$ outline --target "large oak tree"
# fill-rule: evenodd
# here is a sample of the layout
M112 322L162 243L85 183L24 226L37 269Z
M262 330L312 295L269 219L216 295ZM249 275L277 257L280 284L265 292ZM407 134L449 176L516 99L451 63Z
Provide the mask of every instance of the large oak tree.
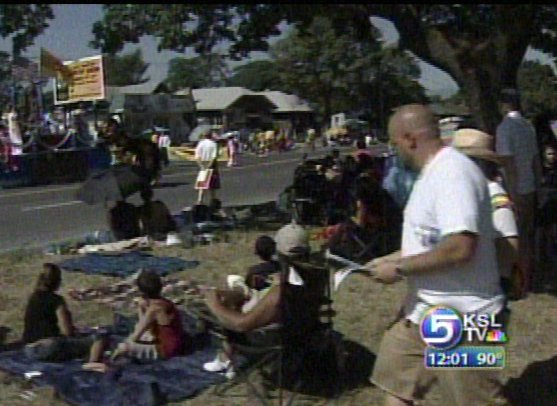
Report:
M552 54L557 48L557 6L532 4L492 5L455 4L451 5L419 4L330 4L310 5L288 4L252 4L248 5L197 4L193 5L106 5L104 19L94 25L95 45L107 51L119 50L125 42L137 42L141 36L146 34L158 36L160 49L183 50L189 46L202 53L211 49L222 40L230 41L232 54L239 57L247 55L251 50L268 50L268 37L279 34L278 26L282 22L292 23L302 30L309 26L314 17L320 15L329 16L338 32L350 33L356 40L367 41L374 36L369 17L374 16L385 18L394 24L400 35L399 44L423 60L449 73L461 88L466 88L467 102L479 124L488 131L493 131L500 117L497 108L497 99L502 87L516 87L518 69L529 46Z

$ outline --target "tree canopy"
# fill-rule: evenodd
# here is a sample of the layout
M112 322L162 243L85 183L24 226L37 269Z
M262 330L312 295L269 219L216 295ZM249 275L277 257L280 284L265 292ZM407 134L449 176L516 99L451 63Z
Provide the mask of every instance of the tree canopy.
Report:
M149 77L143 77L150 64L144 62L141 50L137 49L136 51L127 54L119 55L107 55L104 60L106 73L105 74L107 85L112 86L124 86L144 83L149 80Z
M143 34L158 36L160 48L181 51L190 47L201 53L206 52L223 40L230 41L230 55L237 57L245 56L252 50L268 50L268 38L279 33L278 27L281 22L293 23L302 31L308 28L315 16L330 16L335 31L347 33L362 42L372 40L374 28L370 23L370 16L382 17L392 22L398 30L400 47L410 51L423 60L449 73L461 88L467 88L467 104L484 130L493 131L500 118L497 107L497 98L504 87L516 87L518 70L528 46L555 54L557 47L557 6L533 4L403 4L360 4L263 4L235 5L210 4L190 5L107 5L103 19L94 25L94 45L110 52L118 50L127 42L137 42Z
M542 114L547 113L554 115L557 114L557 78L552 67L535 61L524 61L519 69L518 76L518 87L522 97L522 107L525 114L529 117L535 117Z
M44 32L48 26L48 21L54 18L51 6L48 4L0 4L0 36L3 38L11 38L13 44L12 51L14 56L18 56L31 45L36 37Z
M419 77L420 71L413 59L396 48L383 49L380 40L357 42L349 35L336 33L331 19L324 17L316 17L305 31L295 30L271 47L271 55L275 62L275 67L286 90L301 95L321 107L319 111L327 122L332 113L345 112L355 113L368 120L383 124L384 118L390 109L402 103L410 101L415 102L426 100L423 88L414 80Z
M10 80L11 74L10 64L14 59L18 59L24 50L33 44L35 38L39 35L43 33L48 26L48 21L54 18L52 11L51 6L47 4L0 4L0 36L5 39L12 39L12 56L5 52L0 52L0 106L9 102L12 84Z
M227 68L225 61L220 55L216 54L207 54L209 55L190 58L173 58L169 63L167 78L165 82L171 91L182 89L188 87L193 88L212 87L225 85L229 74Z
M258 60L234 67L232 75L228 81L228 85L243 87L253 91L276 90L283 90L284 88L281 78L277 69L277 62L270 60Z

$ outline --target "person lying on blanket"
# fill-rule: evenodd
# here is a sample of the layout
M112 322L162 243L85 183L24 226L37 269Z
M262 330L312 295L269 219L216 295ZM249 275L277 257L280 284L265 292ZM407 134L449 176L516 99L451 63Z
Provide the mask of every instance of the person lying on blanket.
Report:
M80 335L72 321L72 316L63 297L55 293L60 287L62 281L60 268L54 263L44 263L42 271L38 277L35 289L29 298L26 306L24 320L24 328L22 340L26 345L23 350L29 358L42 361L63 361L87 356L95 338L90 335Z
M171 301L161 296L162 284L160 277L156 272L149 270L143 270L137 278L137 285L142 297L138 305L138 313L139 319L135 326L134 330L128 338L119 344L112 354L111 361L122 355L126 355L138 359L165 359L184 354L189 340L182 327L179 311ZM95 342L91 351L92 355L89 363L83 365L84 369L97 370L102 372L106 370L106 366L102 361L102 356L108 344L108 340L102 339Z

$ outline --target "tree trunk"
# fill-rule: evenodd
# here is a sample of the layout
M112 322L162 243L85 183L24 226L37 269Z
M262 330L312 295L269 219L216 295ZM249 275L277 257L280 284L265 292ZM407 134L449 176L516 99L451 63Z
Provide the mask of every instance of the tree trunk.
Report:
M460 87L466 89L466 97L469 108L475 122L480 129L494 135L497 126L501 118L498 106L498 97L500 93L500 86L498 86L498 80L492 77L487 70L479 66L464 72L459 83Z
M330 122L332 113L332 99L331 92L327 91L325 92L324 93L323 101L324 111L324 115L323 120L326 122Z
M535 32L534 15L537 6L529 5L520 5L514 6L502 5L495 10L495 23L491 35L483 37L475 36L471 27L461 32L452 30L442 25L430 25L423 23L423 13L427 13L427 7L407 6L407 12L401 13L398 5L387 11L385 17L394 23L400 34L399 46L410 50L424 61L437 67L451 75L467 95L467 104L481 129L493 134L500 119L500 114L497 106L501 89L505 87L516 87L516 78L518 69L531 39Z

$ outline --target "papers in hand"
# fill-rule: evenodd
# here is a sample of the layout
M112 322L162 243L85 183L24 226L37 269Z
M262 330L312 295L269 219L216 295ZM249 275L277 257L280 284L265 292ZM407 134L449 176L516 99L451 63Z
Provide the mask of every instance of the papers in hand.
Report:
M328 249L325 254L326 259L339 263L345 267L335 272L334 277L334 291L337 291L341 284L350 274L355 273L361 273L370 274L371 270L358 263L349 260L345 258L331 253Z

